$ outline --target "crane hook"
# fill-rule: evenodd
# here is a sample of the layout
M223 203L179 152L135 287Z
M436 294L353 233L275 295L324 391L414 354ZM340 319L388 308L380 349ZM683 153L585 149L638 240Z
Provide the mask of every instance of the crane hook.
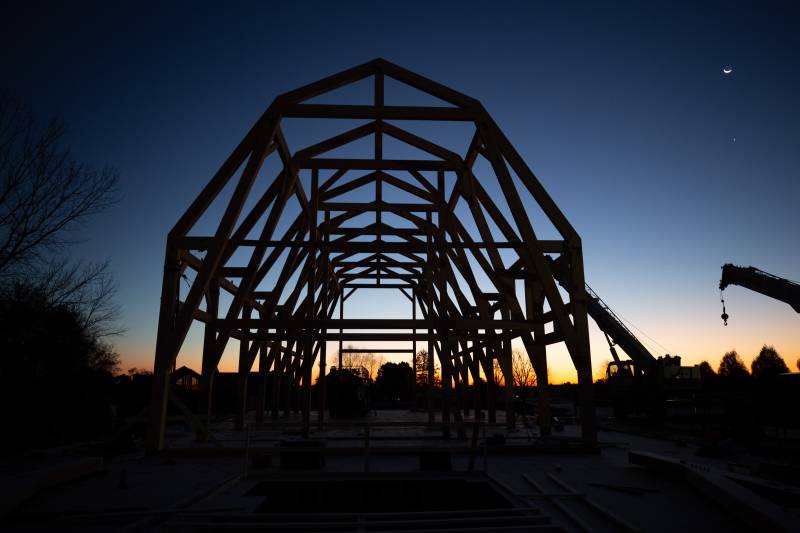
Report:
M720 297L723 309L721 316L725 326L727 326L727 321L729 317L729 316L726 311L724 299L722 295L722 291L720 291Z

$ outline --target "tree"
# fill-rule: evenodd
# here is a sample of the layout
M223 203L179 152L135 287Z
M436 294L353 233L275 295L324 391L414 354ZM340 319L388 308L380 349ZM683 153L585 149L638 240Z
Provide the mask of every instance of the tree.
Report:
M370 379L374 379L379 368L383 363L385 359L381 356L377 356L373 353L369 352L350 351L355 349L348 344L347 351L342 352L342 368L357 368L361 367L365 369Z
M749 373L741 358L735 350L726 353L721 360L718 371L719 376L724 379L733 380L739 380L749 378Z
M708 361L703 360L698 366L700 376L702 384L709 384L713 382L717 377L717 375L713 368Z
M537 382L535 373L527 353L517 350L513 350L512 355L512 373L514 381L514 385L517 387L531 387L535 386Z
M720 378L708 361L702 361L698 366L700 377L700 382L702 387L707 390L715 389L718 386Z
M703 360L698 366L699 371L701 376L701 378L707 376L716 376L716 373L713 368L708 361Z
M119 367L119 357L106 338L121 331L116 325L118 309L112 300L116 290L106 263L71 262L66 254L71 237L91 217L116 201L117 172L110 168L96 169L75 161L63 146L64 126L54 120L41 127L29 112L0 95L0 416L21 436L0 446L42 446L99 437L110 430L112 374Z
M377 356L373 353L369 353L365 358L363 365L367 370L371 380L374 380L379 369L383 365L385 360L383 356Z
M414 372L415 376L415 382L417 386L424 387L428 381L428 355L427 350L423 349L416 353L414 360L415 364Z
M606 360L601 362L598 369L595 373L595 381L603 381L606 379L609 365L613 362L610 360Z
M772 378L779 374L789 372L787 365L774 348L773 346L764 345L761 349L757 357L753 361L751 365L752 376L756 379Z
M419 387L426 387L428 383L428 371L430 358L435 356L429 354L424 348L417 353L415 374L416 378L416 382ZM434 373L433 386L435 387L440 386L441 382L440 377L440 369L434 358Z
M511 374L515 387L534 387L537 383L536 375L531 364L527 353L519 350L513 350L511 360ZM495 381L498 386L505 386L505 375L502 369L499 359L493 359L492 362L494 373Z
M497 386L501 387L505 386L505 375L503 372L499 359L495 358L492 361L492 365L495 383Z
M376 393L382 400L394 403L401 401L409 401L411 398L411 387L414 376L414 372L410 365L406 362L395 363L387 362L379 368L375 382Z
M99 370L112 374L119 370L120 364L120 359L119 355L114 349L113 345L107 342L95 340L92 344L92 347L88 354L87 361L87 367Z
M47 375L59 376L71 369L84 368L112 372L118 369L119 357L111 345L87 328L83 308L61 302L54 303L49 294L43 292L38 288L16 283L9 289L0 289L0 361L3 374L19 380L34 379Z
M0 278L18 278L50 260L53 252L60 251L69 242L68 233L82 225L89 217L102 211L116 201L118 174L112 167L97 169L75 161L62 145L65 129L61 121L53 120L43 126L39 125L32 114L6 97L0 97Z
M91 347L91 364L110 369L114 368L118 359L111 345L100 340L122 332L116 323L118 308L113 299L116 289L107 263L91 263L71 262L65 256L65 248L70 243L69 234L86 222L89 217L101 211L116 201L117 172L110 168L98 170L75 161L63 145L64 126L54 119L41 128L31 114L7 98L0 97L0 294L6 306L20 306L21 311L35 300L42 309L62 310L73 315ZM0 350L4 347L0 338Z
M107 262L82 264L72 263L50 264L41 275L31 278L25 283L15 282L17 286L28 286L29 290L34 290L47 295L50 304L54 306L64 306L76 313L84 330L90 335L97 338L104 338L120 334L124 331L116 325L120 309L114 300L117 288L114 282Z
M798 369L799 372L800 370L800 358L798 358L796 362L796 366Z

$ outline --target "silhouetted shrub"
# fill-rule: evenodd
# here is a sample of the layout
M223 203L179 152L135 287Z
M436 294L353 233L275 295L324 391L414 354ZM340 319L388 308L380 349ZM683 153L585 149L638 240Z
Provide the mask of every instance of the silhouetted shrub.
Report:
M43 447L96 438L109 432L113 425L114 414L111 405L114 381L110 371L117 366L118 356L109 347L87 332L80 315L66 305L53 305L45 294L17 285L11 289L0 292L0 415L15 437L2 439L2 450L9 451Z

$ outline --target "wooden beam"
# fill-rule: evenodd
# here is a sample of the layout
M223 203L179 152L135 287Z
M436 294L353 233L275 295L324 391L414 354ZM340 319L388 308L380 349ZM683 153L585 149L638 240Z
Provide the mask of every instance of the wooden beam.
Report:
M460 163L438 160L400 160L386 159L382 160L366 159L322 158L301 158L294 160L298 167L305 169L337 169L360 170L418 170L422 171L449 170L456 170L460 168Z
M347 329L360 330L365 329L388 330L432 329L439 329L452 331L485 330L529 331L537 328L537 322L524 320L455 318L444 321L433 319L332 319L315 320L292 318L281 319L271 318L225 318L212 320L211 325L216 329L248 329L265 328L281 330L288 329L308 330L313 329Z
M474 113L468 110L448 107L397 106L344 105L322 104L294 104L281 108L281 115L286 118L319 118L342 119L371 119L394 120L431 120L454 121L471 121L476 118Z

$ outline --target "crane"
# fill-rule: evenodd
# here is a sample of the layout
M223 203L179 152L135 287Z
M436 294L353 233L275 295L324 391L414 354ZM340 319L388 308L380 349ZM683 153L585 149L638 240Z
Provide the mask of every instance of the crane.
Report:
M605 302L600 298L590 286L586 283L587 301L587 310L589 314L604 334L608 343L615 364L620 366L624 364L620 359L614 346L620 346L630 358L637 373L645 372L649 370L657 363L657 359L624 324Z
M664 414L666 401L684 398L700 387L700 375L698 366L681 366L681 356L654 356L590 286L586 283L585 288L587 295L587 312L604 334L609 346L613 360L606 369L606 381L613 386L614 405L617 416L624 416L626 412L645 411ZM566 289L565 270L559 260L550 260L555 279ZM623 349L631 360L621 360L615 347Z
M774 275L753 267L742 267L727 263L722 266L722 276L719 284L720 292L730 285L738 285L786 303L792 307L796 312L800 313L800 284ZM725 302L722 298L723 312L721 316L726 326L728 315L725 310Z
M626 370L626 374L632 374L638 376L644 375L651 380L672 379L677 378L694 379L693 372L694 367L680 367L681 356L654 356L625 325L622 321L587 283L586 287L587 299L587 311L599 328L604 334L609 345L614 362L609 365L608 376L632 366L634 371ZM628 356L631 361L621 361L615 349L615 345L621 347Z

